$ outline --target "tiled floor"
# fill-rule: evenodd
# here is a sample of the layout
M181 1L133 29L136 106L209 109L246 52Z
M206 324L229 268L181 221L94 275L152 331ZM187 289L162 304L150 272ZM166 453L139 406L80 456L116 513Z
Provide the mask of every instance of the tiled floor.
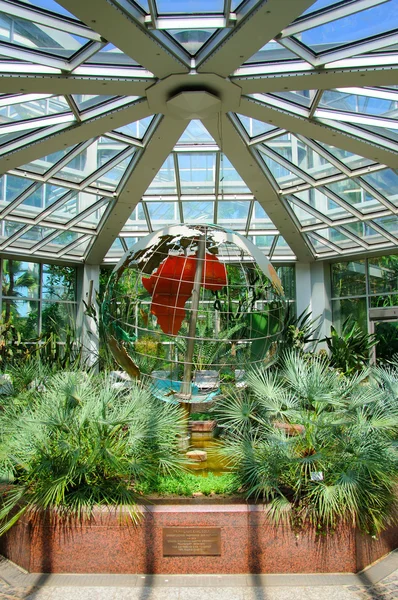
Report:
M0 600L22 599L31 600L398 600L398 550L360 574L261 575L211 576L207 575L155 576L127 575L50 575L26 574L6 560L0 561Z

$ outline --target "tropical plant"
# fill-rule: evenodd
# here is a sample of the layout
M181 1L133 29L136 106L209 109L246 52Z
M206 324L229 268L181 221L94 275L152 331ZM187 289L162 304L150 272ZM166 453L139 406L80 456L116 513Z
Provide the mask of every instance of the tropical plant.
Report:
M313 347L318 340L317 336L317 332L320 322L320 316L312 320L312 315L308 308L303 311L300 315L296 316L295 307L294 303L287 303L286 310L284 316L282 330L278 343L277 348L279 356L283 356L286 351L294 349L298 351L304 351L308 346Z
M283 359L280 370L255 369L247 374L247 388L224 399L215 408L218 422L226 429L225 444L221 451L230 466L238 475L248 497L255 497L269 503L270 514L276 521L287 519L294 525L309 523L320 531L334 530L342 520L354 524L373 535L386 527L393 517L396 503L395 488L398 481L398 458L395 443L398 433L398 403L388 395L381 374L365 383L369 370L349 378L330 368L327 360L289 352ZM389 373L395 395L398 387L398 369Z
M370 355L371 349L377 344L377 340L374 334L369 334L363 331L350 315L344 322L341 329L341 334L339 334L335 327L331 325L331 335L325 338L330 354L330 361L332 366L340 370L347 375L360 371L369 365Z
M80 517L91 515L94 505L125 507L132 520L137 520L136 502L141 498L136 489L137 483L155 479L161 474L174 473L182 466L177 441L182 429L182 417L178 405L156 401L141 384L133 384L128 392L120 393L112 388L110 380L81 372L57 373L47 380L44 391L36 391L29 406L18 414L13 404L7 405L0 424L0 471L3 481L9 485L3 488L0 509L0 534L4 533L25 513L55 509L61 517L74 514Z

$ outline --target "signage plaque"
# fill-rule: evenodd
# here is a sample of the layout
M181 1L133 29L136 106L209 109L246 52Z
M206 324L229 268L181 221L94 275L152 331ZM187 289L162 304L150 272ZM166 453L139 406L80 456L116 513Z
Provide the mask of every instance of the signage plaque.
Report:
M221 556L221 528L217 527L163 527L163 556Z

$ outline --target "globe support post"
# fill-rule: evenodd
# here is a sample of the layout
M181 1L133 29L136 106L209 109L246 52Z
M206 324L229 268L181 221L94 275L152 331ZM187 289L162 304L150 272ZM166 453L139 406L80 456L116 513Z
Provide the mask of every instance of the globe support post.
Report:
M200 236L198 242L197 263L192 294L191 313L189 323L188 339L184 364L184 371L181 391L178 397L182 400L190 401L192 395L191 381L193 362L192 364L195 341L196 325L197 321L200 296L200 290L202 281L205 253L205 236ZM182 403L189 417L190 407L189 402L182 402Z

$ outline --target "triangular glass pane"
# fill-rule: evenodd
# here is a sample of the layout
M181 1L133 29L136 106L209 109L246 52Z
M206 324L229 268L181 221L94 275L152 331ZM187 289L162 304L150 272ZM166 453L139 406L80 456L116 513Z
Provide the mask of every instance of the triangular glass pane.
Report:
M135 237L131 237L123 236L123 240L126 245L128 249L130 249L138 242L139 238Z
M182 194L215 194L215 169L216 153L194 152L180 152L178 156L179 173L180 177Z
M342 45L348 44L398 28L398 4L396 0L390 1L324 24L293 36L317 53L336 48ZM358 52L353 48L353 54Z
M219 193L235 194L246 193L250 193L250 190L226 156L222 154L220 163L219 186Z
M199 202L182 202L183 208L184 222L190 222L213 223L214 219L214 202L199 201Z
M398 206L398 175L395 170L389 169L383 170L367 174L362 177L365 181L396 206Z
M136 3L144 10L148 13L149 13L149 9L148 0L135 0Z
M398 215L390 215L388 216L382 217L374 219L374 223L380 226L384 229L389 233L395 236L398 236Z
M68 104L63 96L54 96L26 102L23 102L23 96L21 96L21 102L4 106L0 108L0 115L1 123L25 121L25 120L39 118L52 115L59 115L71 112Z
M372 212L377 211L384 208L371 194L362 188L357 180L353 179L347 179L329 184L325 188L330 190L358 210L364 214L368 214Z
M219 200L217 206L217 223L234 228L241 229L245 227L249 211L250 201L234 200L225 201Z
M398 142L398 130L380 126L380 127L356 124L355 126L360 129L366 132L367 131L374 133L388 140L392 140L393 141ZM382 141L379 142L382 144Z
M261 147L259 147L260 154L271 173L281 188L285 188L306 183L303 179L299 177L284 166L279 163L269 156L262 151Z
M173 155L169 155L147 190L146 195L154 195L173 194L177 194L176 180L175 173Z
M211 143L216 144L213 138L204 126L200 120L195 119L190 121L190 122L180 138L177 143L177 145L184 144Z
M44 238L54 232L56 230L45 227L39 226L34 226L26 232L23 235L10 245L10 248L18 248L29 249Z
M321 97L318 107L362 115L381 116L391 119L398 119L398 100L387 99L376 97L372 97L370 90L368 95L358 94L345 92L341 90L325 90Z
M293 211L301 225L304 226L313 225L322 223L321 220L305 210L300 206L298 206L289 200L289 203Z
M18 231L25 227L25 224L21 223L19 223L7 220L0 220L0 239L3 240L10 238L13 235Z
M87 60L83 65L89 65L120 66L140 66L134 59L127 55L123 53L120 49L113 45L114 44L109 43L96 53Z
M41 184L19 205L11 213L18 216L27 216L31 218L34 218L68 192L69 191L65 188L50 184Z
M116 129L115 131L121 133L134 139L142 140L153 119L153 115L140 120L138 120L125 126Z
M321 214L326 216L331 219L336 220L353 216L353 215L318 189L314 188L310 188L310 189L295 193L294 196L317 210Z
M256 64L278 62L290 60L299 60L297 56L292 52L275 41L270 41L245 62L244 64Z
M188 53L194 56L211 37L218 30L215 28L208 28L204 29L175 29L177 30L169 29L166 30L168 34L172 36L174 40L178 42Z
M36 160L32 162L19 167L19 169L34 173L41 174L45 173L70 152L76 147L76 144L66 148L53 153L42 158Z
M126 170L132 159L132 156L130 155L104 174L90 185L101 187L107 189L114 190L116 189Z
M275 229L275 226L268 216L263 208L258 201L254 201L254 205L249 230L258 229Z
M351 170L362 168L371 165L373 165L375 161L369 159L350 152L346 150L318 141L317 143L320 145L332 155L343 163L345 167L349 168Z
M0 40L18 48L34 49L66 59L70 58L84 46L88 43L89 39L69 33L61 31L48 26L2 12L0 15ZM2 54L7 56L7 47L3 45Z
M370 244L378 244L387 242L387 239L374 229L371 226L368 222L359 222L345 224L344 227L347 230L357 236L364 241Z
M326 228L322 229L316 230L316 233L327 241L329 241L342 248L342 249L355 248L361 248L360 244L357 243L353 240L347 236L340 230L333 228Z
M314 250L317 254L329 253L334 251L331 247L327 245L322 243L320 240L308 233L309 234L305 234L310 243Z
M2 208L11 202L12 202L26 190L32 183L32 181L23 178L10 175L3 175L0 179L0 205Z
M222 14L224 9L224 0L156 0L156 4L157 10L160 15L165 14L185 14L190 15L200 13L218 13Z
M104 103L116 97L111 95L72 95L73 98L80 112L94 107Z
M152 226L155 231L165 226L181 223L179 214L178 203L164 200L161 202L147 202L146 205Z
M143 207L141 201L134 209L130 215L128 219L122 229L123 232L138 232L136 231L147 232L148 230L148 226Z
M253 138L258 136L269 132L276 129L275 126L243 115L237 114L237 116L245 129L250 138Z

